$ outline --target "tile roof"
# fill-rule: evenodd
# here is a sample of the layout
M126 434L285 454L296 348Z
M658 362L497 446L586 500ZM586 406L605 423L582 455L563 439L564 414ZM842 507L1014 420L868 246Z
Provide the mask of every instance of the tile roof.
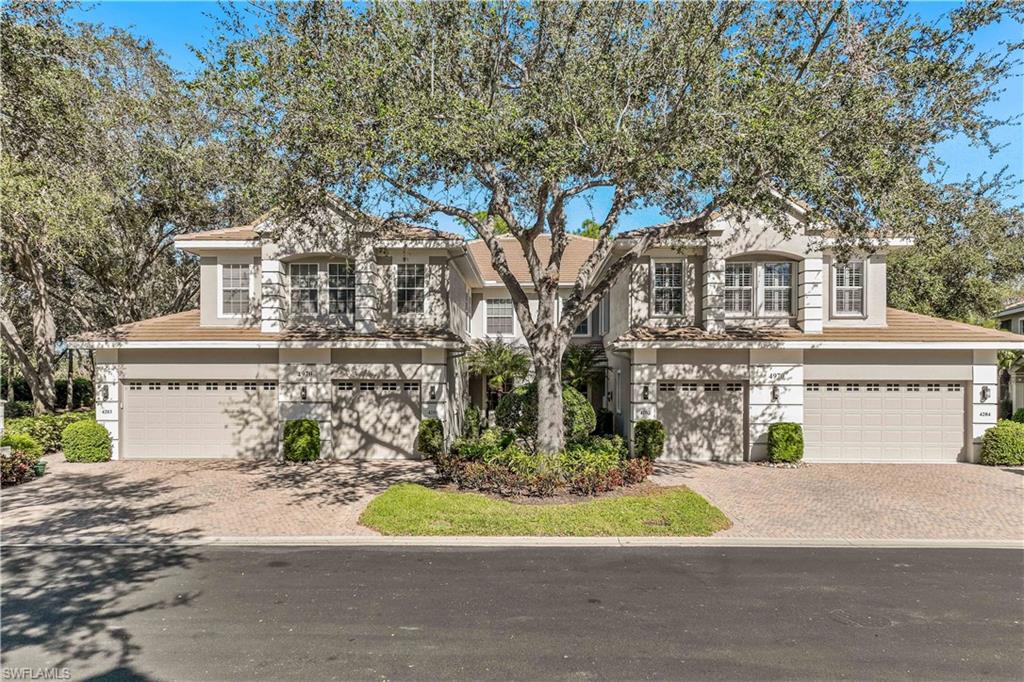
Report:
M210 230L199 232L181 234L177 236L177 240L200 241L208 241L212 242L221 241L252 240L256 238L255 230L253 225L245 225L226 228Z
M1023 300L1009 305L995 314L994 317L1000 317L1012 315L1024 312L1024 300Z
M213 327L200 325L200 311L196 309L118 326L110 329L80 334L69 339L71 343L111 342L179 341L183 342L204 341L288 342L293 341L423 341L462 342L455 334L445 329L383 329L374 334L363 334L347 329L308 328L287 330L279 333L263 333L258 326Z
M732 328L720 333L712 333L697 327L664 328L640 327L629 330L617 339L615 343L674 341L717 341L784 342L788 341L841 342L981 342L988 343L1009 342L1015 344L1021 343L1021 336L1002 331L918 314L887 307L887 327L826 327L822 334L806 334L792 327L750 329Z
M580 268L596 247L599 241L578 235L569 235L569 240L562 258L560 273L561 283L570 284L576 281ZM499 238L511 270L518 282L533 284L529 269L520 246L514 236L506 235ZM485 281L501 282L500 277L491 264L491 254L483 240L478 239L467 242L469 252L482 274ZM537 237L535 247L542 263L546 262L551 253L551 241L549 233Z

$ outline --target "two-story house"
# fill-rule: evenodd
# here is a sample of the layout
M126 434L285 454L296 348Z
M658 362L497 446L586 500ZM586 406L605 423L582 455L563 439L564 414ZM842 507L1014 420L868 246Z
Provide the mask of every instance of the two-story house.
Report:
M72 340L73 347L93 349L97 373L97 417L113 434L116 458L276 457L283 421L303 417L320 421L324 457L415 458L415 434L421 418L440 417L449 437L458 431L466 404L488 401L485 383L467 376L462 358L472 340L493 337L522 342L518 321L484 244L423 227L390 224L340 207L330 217L328 229L280 231L270 217L250 225L183 236L175 245L200 259L200 309L131 324ZM719 215L707 230L653 248L616 282L609 294L576 331L574 342L600 345L608 361L604 382L590 396L595 405L612 411L614 428L628 437L637 419L660 418L669 434L665 457L737 461L764 457L768 425L781 420L804 424L808 461L862 462L971 461L981 434L996 420L997 350L1024 347L1020 336L886 308L886 249L907 246L896 242L840 261L833 252L828 235L806 227L796 206L788 230L781 230L764 221ZM574 236L561 265L567 297L578 268L595 247L592 240ZM507 250L511 268L530 293L529 275L515 242ZM608 262L621 256L638 234L620 234ZM550 244L542 236L537 246L542 259Z

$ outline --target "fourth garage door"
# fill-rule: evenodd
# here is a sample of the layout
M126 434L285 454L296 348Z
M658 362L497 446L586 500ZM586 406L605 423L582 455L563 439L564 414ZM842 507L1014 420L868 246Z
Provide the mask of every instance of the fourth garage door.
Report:
M960 458L965 442L965 389L963 384L952 382L812 382L806 384L804 414L805 459L809 461L834 462L955 462Z

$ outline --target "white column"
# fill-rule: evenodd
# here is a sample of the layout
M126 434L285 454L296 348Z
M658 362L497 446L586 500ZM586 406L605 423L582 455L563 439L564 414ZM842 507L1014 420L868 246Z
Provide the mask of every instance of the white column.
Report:
M312 419L317 421L320 427L321 449L321 458L333 457L332 414L331 350L327 348L310 349L280 349L279 354L279 387L278 394L281 428L286 420L303 419ZM282 454L283 443L279 438L279 450Z
M767 441L769 425L779 422L794 422L802 425L804 420L804 371L802 350L767 349L751 349L749 369L749 393L748 397L750 460L759 460L767 458Z
M280 332L283 328L285 316L285 284L284 265L280 260L272 259L263 259L261 263L261 297L260 301L261 313L261 332L266 333L273 333Z
M359 244L355 259L355 328L357 332L371 334L377 331L378 313L377 278L375 254L372 240L366 239Z
M798 288L798 327L807 334L820 334L823 330L823 262L821 257L814 258L808 257L799 263Z
M725 328L725 316L723 295L725 260L717 255L717 248L714 244L709 242L703 266L702 288L703 292L702 304L703 322L704 329L710 332L722 332Z
M997 351L975 350L973 354L971 401L972 442L968 450L969 461L978 462L980 455L982 438L986 430L996 423L998 414L997 392L998 388Z
M120 397L121 385L117 350L96 350L94 354L95 374L95 409L97 422L104 426L110 434L112 445L112 459L117 460L120 456L119 416L120 412Z
M657 351L652 349L638 349L633 351L631 366L631 406L627 437L632 444L633 425L638 421L658 418L657 405Z

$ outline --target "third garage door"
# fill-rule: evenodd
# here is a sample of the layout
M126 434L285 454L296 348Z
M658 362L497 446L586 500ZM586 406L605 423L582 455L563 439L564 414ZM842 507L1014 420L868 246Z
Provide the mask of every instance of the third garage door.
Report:
M805 394L805 459L809 461L858 462L956 462L960 457L965 443L965 390L963 384L951 382L807 382Z
M420 420L421 406L420 383L416 381L390 380L376 381L354 380L334 382L333 438L335 456L341 458L402 459L415 458L415 441Z
M666 440L664 455L665 459L740 461L744 460L745 384L738 382L694 382L660 381L658 385L658 415L666 430Z

